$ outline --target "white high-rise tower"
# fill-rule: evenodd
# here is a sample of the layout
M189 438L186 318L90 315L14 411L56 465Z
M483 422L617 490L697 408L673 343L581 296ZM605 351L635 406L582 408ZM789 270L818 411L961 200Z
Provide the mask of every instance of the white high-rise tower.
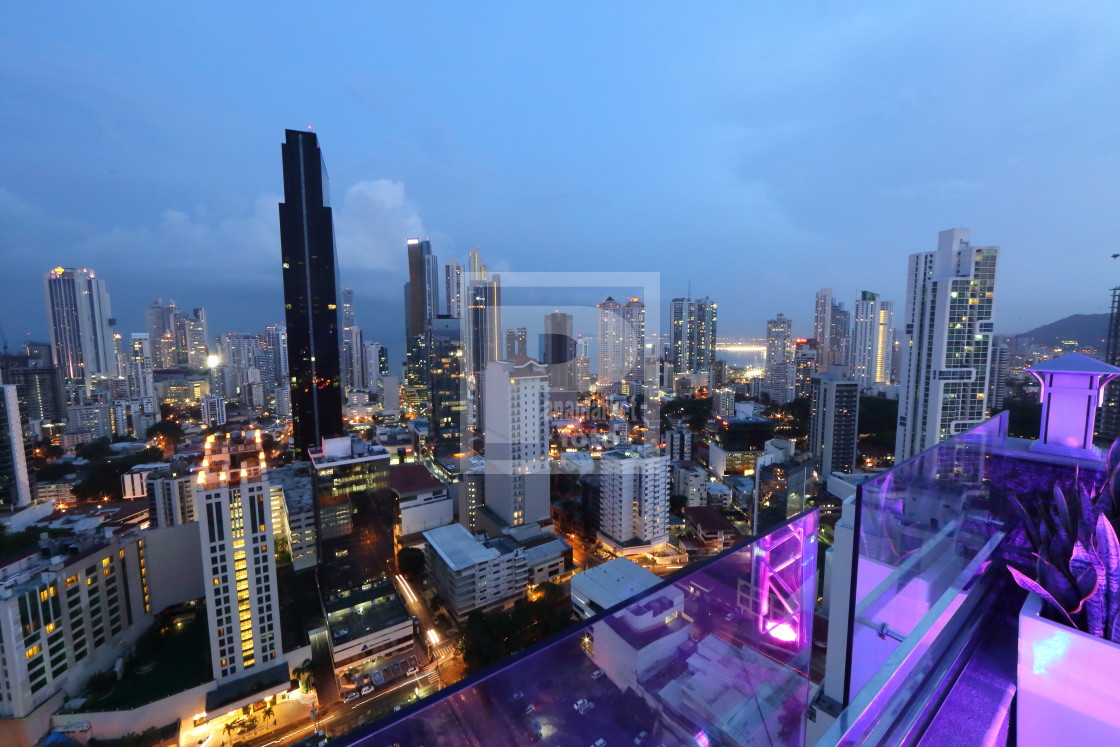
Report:
M203 558L206 569L206 608L210 629L211 658L214 677L219 681L250 675L265 669L281 655L274 548L274 529L272 523L270 489L259 431L250 431L240 444L208 436L201 470L196 473L193 492Z
M767 331L766 385L773 403L785 404L794 400L796 396L795 344L792 338L792 321L780 312L775 319L767 320Z
M550 517L548 391L548 374L544 365L525 357L517 362L491 361L485 369L484 415L486 460L485 483L486 506L511 526L547 521Z
M610 296L598 305L599 313L598 364L596 375L600 390L618 386L623 376L624 366L623 329L624 325L621 313L621 305Z
M51 345L54 361L64 377L76 381L83 381L88 385L93 376L114 376L118 373L114 342L109 323L111 312L105 281L95 277L93 270L56 267L45 276L45 286Z
M861 390L869 387L873 384L891 384L891 359L894 342L893 319L893 303L882 300L878 294L863 290L855 305L855 316L852 332L852 353L851 378L857 382Z
M944 439L960 433L983 421L989 414L988 394L992 352L993 302L998 250L995 246L971 247L968 228L940 231L937 251L909 255L905 327L902 352L903 368L895 457L897 462L932 447Z
M668 457L660 455L659 450L654 444L632 447L621 447L603 454L600 462L601 488L599 539L621 553L663 543L668 540L669 480Z

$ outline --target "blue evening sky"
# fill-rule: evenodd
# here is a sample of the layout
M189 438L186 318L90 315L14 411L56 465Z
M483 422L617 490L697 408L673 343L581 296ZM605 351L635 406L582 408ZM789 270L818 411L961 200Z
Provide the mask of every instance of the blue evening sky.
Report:
M368 339L383 338L399 360L406 237L428 236L441 259L459 257L478 244L490 265L514 271L660 271L663 301L687 291L720 301L720 336L758 336L779 310L794 318L797 333L809 333L814 292L829 285L850 307L859 289L876 291L902 305L906 254L934 248L938 229L971 226L974 243L1002 246L997 285L997 331L1013 334L1069 314L1106 311L1110 287L1119 284L1120 187L1120 5L1108 2L938 2L473 3L19 3L6 6L0 36L0 320L10 342L47 336L41 276L54 265L91 267L108 280L114 312L125 332L143 330L143 307L157 296L208 309L212 332L258 330L282 317L277 217L283 129L314 127L329 165L343 280L356 289L357 314Z

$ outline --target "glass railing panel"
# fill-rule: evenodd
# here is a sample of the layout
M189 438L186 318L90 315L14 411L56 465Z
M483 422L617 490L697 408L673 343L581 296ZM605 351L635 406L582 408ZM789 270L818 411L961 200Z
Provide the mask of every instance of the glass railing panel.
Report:
M817 513L802 514L763 537L730 550L543 645L469 681L370 734L350 737L350 743L366 745L520 745L538 742L549 745L677 745L804 745L809 689L809 662L816 587Z
M1005 573L1008 560L1030 566L1030 552L1008 498L1011 493L1030 510L1050 496L1055 483L1067 490L1094 490L1103 479L1102 464L1091 459L1064 458L1030 448L1033 442L1007 438L1005 412L978 427L944 442L864 484L857 495L857 536L851 636L849 706L820 744L838 743L872 737L914 708L913 697L933 671L926 661L940 647L939 637L956 635L960 620L977 606L976 595L993 586L985 574Z

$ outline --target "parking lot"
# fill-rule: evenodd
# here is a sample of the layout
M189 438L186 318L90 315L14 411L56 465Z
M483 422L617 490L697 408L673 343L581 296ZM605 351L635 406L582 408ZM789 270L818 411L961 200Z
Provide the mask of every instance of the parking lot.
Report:
M370 694L380 687L391 684L402 678L409 677L424 678L426 674L421 667L417 653L410 654L386 661L377 661L354 668L353 679L346 672L339 677L342 688L340 696L345 702L352 702L354 692L359 693L359 697Z

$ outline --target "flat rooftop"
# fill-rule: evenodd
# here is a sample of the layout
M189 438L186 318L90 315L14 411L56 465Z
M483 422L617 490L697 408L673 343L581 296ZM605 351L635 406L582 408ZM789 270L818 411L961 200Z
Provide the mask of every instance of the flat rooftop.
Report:
M452 570L461 570L497 558L501 554L499 550L487 546L478 540L462 525L456 523L427 531L422 534L432 548Z
M439 490L444 488L443 483L432 475L425 465L417 463L390 465L389 475L390 479L390 487L402 497L410 496L417 493L430 490Z
M333 600L328 607L328 619L333 641L336 645L357 639L404 622L410 619L411 615L388 578L382 577L373 582L370 589L358 591L343 599ZM338 635L339 630L346 630L346 634Z
M320 447L309 449L308 454L313 467L316 470L376 459L388 459L390 455L388 450L379 444L343 437L330 439L324 439Z
M661 581L656 575L626 558L617 558L572 576L572 585L601 607L605 609L632 597L644 590L657 584Z
M282 467L269 469L266 474L270 486L281 486L284 492L284 499L289 514L295 514L314 510L314 497L310 466L307 462L297 462Z

